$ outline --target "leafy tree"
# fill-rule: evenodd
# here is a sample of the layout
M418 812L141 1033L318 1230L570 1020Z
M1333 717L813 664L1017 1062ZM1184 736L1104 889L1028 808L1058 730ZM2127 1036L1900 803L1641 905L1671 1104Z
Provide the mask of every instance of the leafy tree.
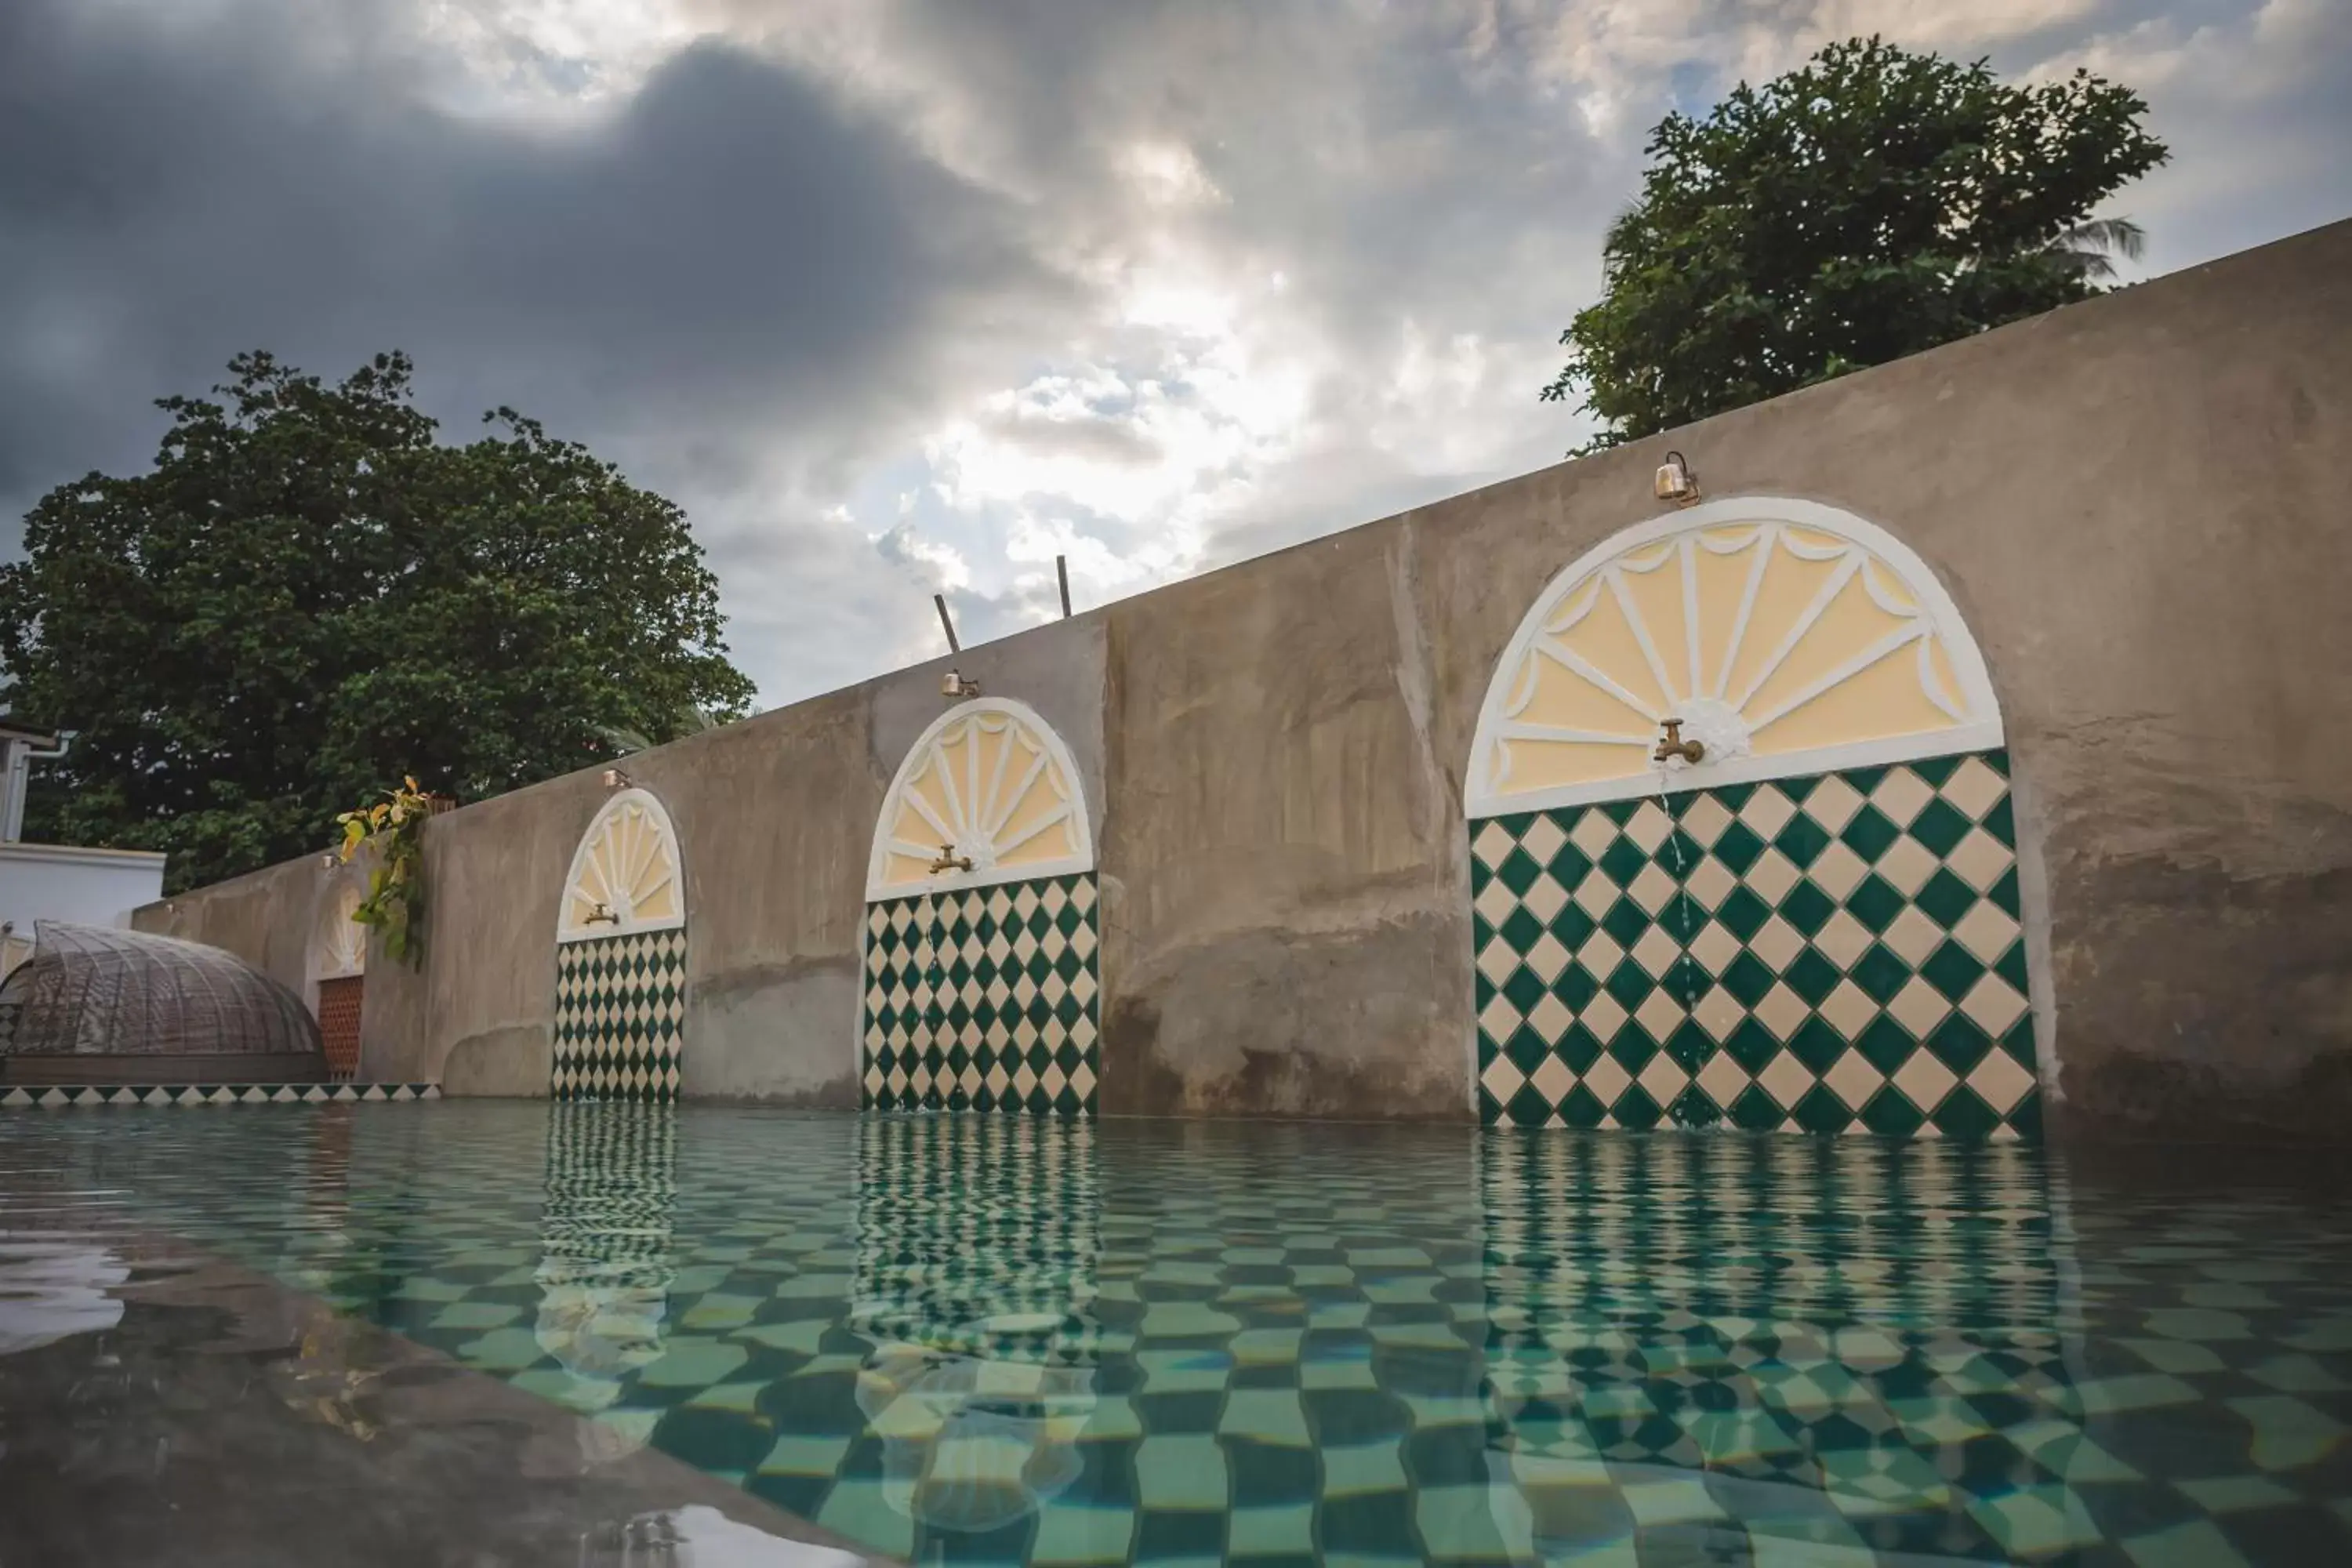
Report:
M430 788L478 799L611 757L610 728L663 739L698 726L700 711L740 717L754 689L725 658L715 584L679 508L509 408L484 416L491 431L467 446L445 445L411 401L411 362L381 354L335 387L256 352L234 359L219 401L160 399L173 419L152 472L124 479L94 473L47 494L26 518L25 559L0 568L0 650L16 713L79 731L68 758L42 770L26 819L33 837L169 852L174 889L239 873L330 844L336 816L411 773Z
M2108 252L2137 256L2141 231L2123 219L2089 220L2091 208L2120 185L2164 162L2168 150L2139 125L2147 107L2134 92L2082 71L2063 81L2025 89L1999 82L1986 67L1906 51L1874 37L1828 45L1801 68L1756 89L1743 82L1703 120L1672 112L1654 129L1641 197L1606 233L1603 299L1578 314L1560 340L1573 357L1541 396L1562 401L1576 393L1605 426L1584 452L1608 447L2089 297L2112 272Z

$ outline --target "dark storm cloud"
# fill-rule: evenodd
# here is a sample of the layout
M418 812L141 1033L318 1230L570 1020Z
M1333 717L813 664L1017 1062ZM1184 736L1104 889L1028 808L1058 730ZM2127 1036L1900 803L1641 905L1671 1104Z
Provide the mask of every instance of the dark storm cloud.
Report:
M814 465L894 405L923 401L958 321L978 310L1003 316L1055 288L1010 239L999 202L951 176L803 72L707 42L670 58L607 122L562 131L464 118L431 105L422 70L364 25L373 9L247 8L203 29L110 25L61 5L16 5L0 25L0 501L14 518L38 491L87 468L140 462L160 422L130 416L151 396L207 386L231 352L256 345L331 376L382 347L412 351L436 413L466 415L510 402L569 435L622 437L664 471L723 489L753 479L744 432L769 429Z

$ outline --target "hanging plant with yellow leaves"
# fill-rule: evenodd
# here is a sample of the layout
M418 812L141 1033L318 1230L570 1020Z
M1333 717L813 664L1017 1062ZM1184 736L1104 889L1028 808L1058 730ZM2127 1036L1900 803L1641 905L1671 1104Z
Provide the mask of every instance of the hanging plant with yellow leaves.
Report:
M374 850L374 863L369 874L367 893L350 916L356 923L380 930L387 955L413 964L421 956L423 942L422 826L433 810L433 797L420 791L415 777L405 777L402 787L386 792L384 801L338 816L343 833L339 858L347 864L366 848Z

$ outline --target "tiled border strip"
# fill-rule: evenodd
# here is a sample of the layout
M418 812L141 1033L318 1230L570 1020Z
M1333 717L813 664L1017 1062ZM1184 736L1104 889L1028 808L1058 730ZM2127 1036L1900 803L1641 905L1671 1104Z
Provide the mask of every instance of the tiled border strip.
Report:
M141 1086L137 1085L15 1085L0 1089L0 1109L56 1109L133 1105L168 1106L410 1102L438 1100L442 1094L436 1083L310 1083Z

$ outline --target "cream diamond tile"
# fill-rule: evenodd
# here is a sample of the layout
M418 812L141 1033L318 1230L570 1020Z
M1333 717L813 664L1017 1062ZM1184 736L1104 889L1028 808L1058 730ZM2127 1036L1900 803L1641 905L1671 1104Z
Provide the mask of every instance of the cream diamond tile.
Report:
M1099 898L1093 876L1089 874L1079 879L1070 892L1070 901L1082 914L1091 911Z
M1024 1098L1038 1087L1038 1076L1034 1068L1024 1061L1019 1066L1014 1074L1013 1084L1014 1090Z
M1587 874L1572 895L1575 902L1591 918L1597 921L1604 917L1620 896L1615 884L1596 867Z
M1776 983L1755 1007L1755 1017L1780 1040L1789 1040L1812 1011L1785 983Z
M1874 868L1879 875L1907 899L1914 898L1937 868L1938 863L1931 851L1916 839L1907 837L1897 839L1879 858Z
M1568 892L1547 872L1538 875L1521 901L1542 922L1549 926L1568 901ZM1501 886L1499 882L1491 885Z
M1833 841L1824 848L1806 872L1806 877L1835 900L1843 901L1867 875L1869 868L1861 857L1841 841Z
M1946 858L1946 865L1980 893L1988 891L2013 864L2013 854L1981 827L1972 828Z
M1490 870L1499 867L1516 845L1516 841L1498 821L1489 819L1480 827L1472 838L1472 851L1476 859Z
M901 1064L893 1067L888 1076L887 1083L892 1094L903 1093L909 1080L905 1066Z
M1920 966L1942 943L1944 933L1932 919L1915 905L1906 905L1896 916L1880 938L1888 949L1914 968Z
M1864 796L1840 777L1831 774L1821 779L1801 805L1803 813L1834 836L1841 834L1864 802Z
M1528 1026L1549 1045L1557 1045L1575 1018L1567 1005L1556 995L1548 994L1539 999L1528 1016Z
M1098 990L1091 970L1083 969L1069 984L1070 993L1083 1006L1092 1002Z
M1596 860L1613 842L1617 835L1616 827L1600 809L1586 810L1570 831L1570 839L1587 858Z
M1068 937L1069 948L1082 960L1091 957L1098 944L1093 927L1083 923Z
M1655 979L1663 977L1683 954L1682 946L1661 927L1654 925L1647 928L1633 946L1632 952L1635 961Z
M1633 1016L1654 1039L1662 1044L1687 1016L1683 1006L1660 988L1651 992Z
M1525 1081L1524 1077L1507 1056L1498 1052L1481 1075L1481 1083L1498 1103L1507 1104Z
M1499 928L1517 905L1517 900L1499 879L1489 881L1474 900L1474 910L1490 927Z
M1949 1005L1933 985L1915 974L1889 1003L1886 1011L1915 1037L1923 1041L1950 1011Z
M958 1086L968 1096L976 1094L982 1087L982 1076L976 1066L968 1063L957 1079Z
M1644 800L1629 819L1622 832L1646 855L1654 855L1671 833L1673 823L1665 810L1654 801Z
M1991 964L2006 953L2017 937L2020 928L2017 921L1989 900L1977 902L1954 929L1953 935L1983 963Z
M1049 1063L1040 1077L1040 1086L1048 1097L1057 1097L1067 1085L1067 1076L1057 1064Z
M1034 884L1024 883L1013 897L1013 905L1014 910L1024 921L1035 912L1041 901Z
M1732 813L1713 794L1701 794L1684 808L1680 820L1682 830L1703 848L1711 847L1734 819Z
M1595 981L1605 983L1625 955L1624 951L1603 931L1595 930L1577 951L1577 960Z
M1833 1062L1822 1079L1853 1110L1859 1111L1885 1082L1885 1076L1856 1050L1850 1049Z
M1058 916L1069 902L1068 892L1057 882L1048 883L1042 898L1043 906L1049 916Z
M1676 888L1674 877L1654 863L1644 867L1635 877L1627 890L1640 908L1655 917L1674 897Z
M1689 945L1691 955L1711 974L1718 975L1739 953L1740 944L1728 930L1717 921L1709 921Z
M1002 1095L1011 1081L1011 1076L1003 1065L1000 1062L991 1068L984 1080L992 1094Z
M1069 1075L1069 1085L1082 1099L1092 1096L1097 1082L1095 1075L1089 1066L1082 1061Z
M1680 1095L1690 1081L1689 1075L1664 1052L1661 1051L1652 1057L1636 1079L1661 1108L1667 1107Z
M1767 920L1748 942L1748 949L1776 973L1783 972L1804 949L1804 938L1787 921L1776 914Z
M1507 1041L1520 1025L1521 1016L1507 998L1497 993L1479 1013L1479 1023L1489 1039L1499 1045Z
M1813 945L1843 971L1850 969L1868 948L1873 939L1869 930L1843 909L1835 910L1812 939Z
M1932 1112L1959 1079L1930 1051L1923 1049L1912 1053L1896 1070L1892 1079L1894 1085L1923 1112Z
M1989 973L1980 977L1961 1002L1960 1006L1969 1018L1988 1033L1997 1037L2009 1028L2027 1009L2027 1001L1996 973Z
M1841 982L1823 1001L1819 1010L1822 1016L1850 1041L1858 1038L1862 1031L1881 1011L1875 1003L1850 979Z
M1557 1108L1560 1100L1576 1084L1575 1075L1559 1057L1547 1055L1528 1080L1548 1103Z
M866 924L868 934L877 938L888 927L888 912L886 905L877 903L868 906L867 917Z
M1551 984L1567 965L1571 956L1566 947L1548 931L1539 937L1530 949L1526 961L1532 972L1548 984Z
M1890 769L1870 794L1871 805L1898 827L1906 827L1934 795L1934 790L1909 767L1898 766Z
M1772 1057L1755 1081L1785 1110L1793 1107L1814 1085L1816 1079L1791 1053L1780 1052Z
M1969 1086L1996 1112L2006 1117L2034 1086L2033 1076L2004 1050L1997 1047L1988 1052L1985 1057L1968 1076Z
M1695 1009L1693 1016L1700 1025L1719 1044L1727 1039L1747 1015L1746 1009L1722 986L1712 986Z
M1092 1017L1083 1013L1069 1027L1069 1038L1083 1049L1092 1046L1097 1037L1097 1030Z
M1796 808L1780 790L1769 784L1759 785L1742 806L1738 814L1740 820L1761 837L1769 841L1777 836L1796 813Z
M1633 1079L1626 1069L1612 1057L1604 1054L1597 1058L1584 1075L1582 1083L1605 1105L1612 1105ZM1557 1062L1558 1058L1548 1058L1547 1066ZM1566 1065L1560 1064L1564 1073Z
M1713 912L1738 885L1738 878L1725 865L1711 855L1702 858L1685 879L1685 889L1701 907Z
M1612 1040L1622 1027L1629 1016L1622 1005L1605 991L1592 997L1579 1016L1579 1022L1603 1046Z
M1972 756L1963 761L1953 772L1939 791L1943 798L1962 811L1973 821L1980 821L2008 791L2008 782L1980 758Z
M868 1094L879 1094L886 1086L887 1079L878 1065L869 1065L865 1079L865 1084Z
M1489 940L1475 961L1475 967L1490 983L1498 987L1507 982L1520 962L1500 935Z
M1547 813L1538 816L1520 838L1521 847L1539 864L1548 864L1567 840L1567 836Z
M1013 911L1012 896L1001 887L990 891L984 907L1001 924Z
M1727 1053L1717 1053L1708 1057L1696 1076L1699 1087L1718 1108L1727 1112L1735 1100L1745 1091L1752 1079Z
M1800 871L1787 858L1775 848L1766 847L1751 865L1745 878L1748 887L1769 904L1777 907L1800 879Z

